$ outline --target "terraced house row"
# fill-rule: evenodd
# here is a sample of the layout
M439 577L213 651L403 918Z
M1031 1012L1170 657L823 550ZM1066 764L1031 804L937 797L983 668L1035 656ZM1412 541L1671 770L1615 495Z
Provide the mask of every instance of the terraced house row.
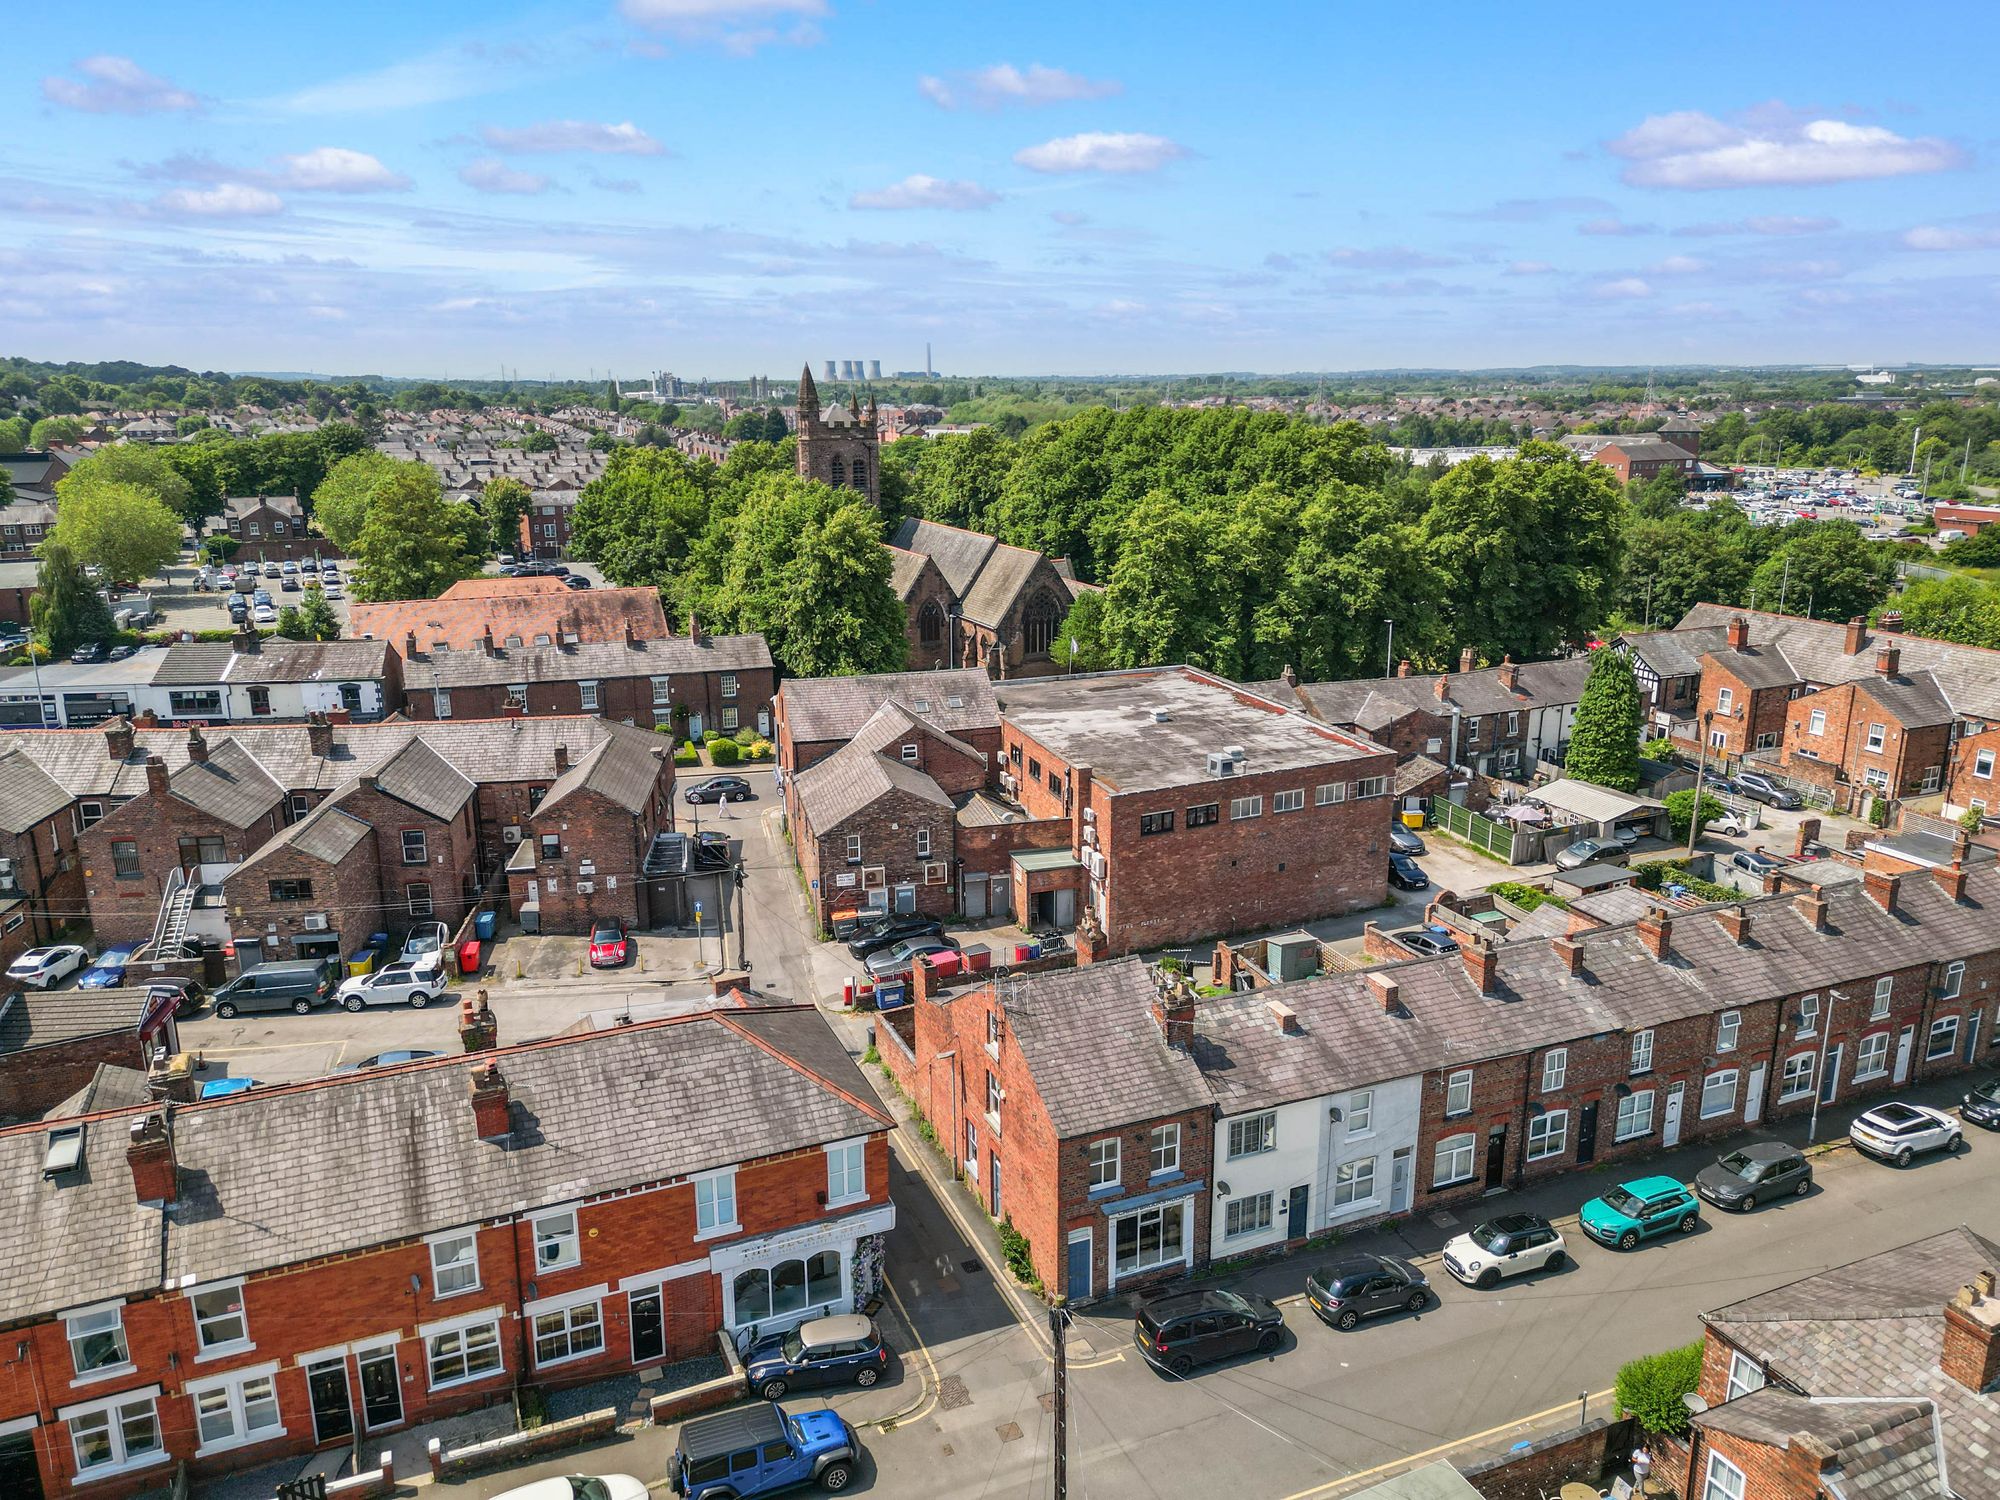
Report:
M1275 984L1241 970L1236 993L1210 1000L1134 958L1004 978L939 981L920 972L913 1006L878 1021L878 1044L892 1071L997 1217L1025 1234L1049 1289L1078 1300L1373 1220L1460 1203L1487 1193L1678 1145L1980 1065L2000 1035L2000 869L1954 863L1923 874L1868 873L1717 905L1651 904L1637 920L1465 945L1461 953Z

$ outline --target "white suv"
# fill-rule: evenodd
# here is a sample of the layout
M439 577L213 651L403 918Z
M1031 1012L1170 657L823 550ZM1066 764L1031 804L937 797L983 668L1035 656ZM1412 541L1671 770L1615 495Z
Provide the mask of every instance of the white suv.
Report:
M1533 1213L1513 1213L1476 1225L1472 1230L1453 1239L1445 1246L1442 1259L1447 1270L1461 1282L1486 1290L1504 1278L1535 1270L1558 1270L1566 1260L1565 1242L1547 1219Z
M408 1003L414 1008L421 1008L444 993L446 986L440 965L418 961L393 963L373 974L359 975L346 980L336 993L336 1001L350 1012L358 1012L368 1006Z
M1947 1113L1925 1106L1895 1101L1868 1110L1854 1120L1850 1128L1851 1143L1864 1153L1906 1167L1915 1155L1936 1150L1955 1152L1962 1142L1962 1126Z

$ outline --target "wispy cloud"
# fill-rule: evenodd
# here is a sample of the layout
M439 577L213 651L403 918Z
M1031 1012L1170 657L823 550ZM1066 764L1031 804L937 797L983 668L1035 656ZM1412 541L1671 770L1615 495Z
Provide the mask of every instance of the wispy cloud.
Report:
M278 185L298 190L349 193L409 190L413 185L407 176L393 171L371 154L340 147L320 147L304 153L276 157L279 168L276 178Z
M207 218L260 217L280 213L285 205L277 195L267 190L241 183L224 183L212 187L173 189L153 199L153 208L168 215Z
M993 111L1009 107L1031 107L1104 98L1122 93L1123 85L1115 80L1096 80L1059 68L1033 63L1024 70L1006 62L975 70L940 76L920 77L919 90L941 108Z
M1838 220L1826 217L1787 215L1764 215L1733 221L1712 221L1686 225L1672 231L1675 236L1686 237L1732 236L1739 235L1788 236L1827 232L1840 227Z
M1638 277L1623 277L1599 283L1592 287L1590 295L1601 300L1623 300L1648 298L1654 293L1649 283Z
M1382 247L1343 247L1326 252L1324 258L1329 263L1346 269L1365 270L1409 270L1447 267L1459 264L1457 260L1399 245Z
M551 120L520 127L482 126L479 136L492 149L513 153L586 153L620 155L662 155L667 150L659 141L630 121L616 124L571 120Z
M553 185L552 179L545 175L517 170L495 157L482 157L468 163L458 174L461 181L481 192L498 194L537 195L548 191Z
M643 190L641 184L636 179L609 178L593 175L590 179L591 185L603 191L625 194L640 194Z
M1707 269L1707 263L1697 258L1676 254L1667 256L1647 269L1648 274L1659 275L1685 275L1698 273Z
M1906 231L1901 238L1902 244L1909 249L1934 252L1946 252L2000 248L2000 229L1979 230L1934 226L1919 226Z
M899 210L932 209L959 211L983 209L998 201L999 195L976 182L968 180L945 180L921 174L914 174L884 188L854 193L849 200L849 208L869 210Z
M374 70L328 80L264 102L266 107L281 113L307 115L377 115L480 96L504 88L543 59L533 46L492 46L470 43L448 47Z
M111 54L98 54L83 58L73 65L80 79L51 75L41 80L42 97L65 107L89 113L134 115L199 111L205 105L201 97L143 69L130 58Z
M1031 170L1044 173L1099 172L1121 174L1134 174L1156 171L1191 154L1186 147L1162 136L1140 133L1087 132L1056 139L1016 152L1014 162Z
M1617 237L1648 235L1658 232L1657 226L1649 223L1629 223L1613 215L1587 220L1576 227L1580 235Z
M1631 163L1622 172L1623 181L1636 186L1688 190L1822 184L1939 172L1965 164L1962 149L1940 138L1905 138L1884 127L1830 119L1786 119L1781 109L1760 111L1757 119L1735 124L1698 111L1683 111L1649 117L1630 131L1605 144L1607 150Z
M817 22L830 13L825 0L620 0L619 12L628 21L646 31L687 44L714 44L741 55L773 43L812 45L821 39Z
M1534 260L1517 260L1509 264L1505 269L1503 274L1520 277L1527 276L1540 276L1554 274L1557 268L1549 262Z
M1515 198L1502 200L1486 208L1473 210L1441 210L1437 216L1465 221L1511 223L1536 222L1571 214L1612 214L1615 206L1602 198L1579 196L1559 196L1544 198Z

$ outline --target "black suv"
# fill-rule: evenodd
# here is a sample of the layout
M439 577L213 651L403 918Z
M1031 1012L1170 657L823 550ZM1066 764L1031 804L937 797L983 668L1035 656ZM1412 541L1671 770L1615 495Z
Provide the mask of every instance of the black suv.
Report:
M1428 1279L1410 1263L1392 1256L1356 1255L1321 1266L1309 1274L1306 1284L1307 1301L1317 1315L1340 1330L1352 1330L1363 1318L1403 1309L1419 1313L1431 1298Z
M847 939L847 949L854 958L863 959L878 951L910 938L941 937L944 931L943 924L936 919L914 914L893 914L875 918L860 925Z
M1249 1352L1274 1353L1283 1341L1284 1323L1281 1311L1265 1298L1222 1290L1169 1293L1146 1303L1137 1313L1134 1338L1141 1356L1156 1369L1177 1377L1185 1376L1194 1366Z

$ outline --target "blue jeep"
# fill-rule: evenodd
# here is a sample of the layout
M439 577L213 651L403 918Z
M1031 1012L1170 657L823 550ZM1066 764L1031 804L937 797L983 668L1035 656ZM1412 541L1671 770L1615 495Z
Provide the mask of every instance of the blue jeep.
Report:
M813 1483L829 1492L844 1491L852 1481L861 1451L854 1430L834 1411L826 1409L789 1413L775 1403L764 1403L692 1420L682 1425L679 1444L670 1463L668 1481L673 1493L685 1500L745 1500Z

